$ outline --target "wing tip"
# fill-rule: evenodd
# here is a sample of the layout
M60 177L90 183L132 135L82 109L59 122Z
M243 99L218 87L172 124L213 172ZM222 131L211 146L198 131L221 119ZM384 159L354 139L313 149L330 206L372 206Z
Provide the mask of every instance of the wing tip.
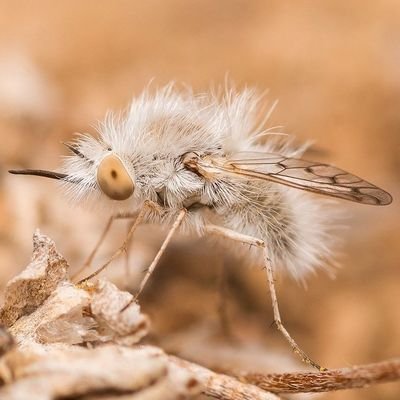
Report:
M387 192L382 190L382 195L384 196L381 196L380 200L378 205L385 206L385 205L389 205L393 202L393 198L392 195Z

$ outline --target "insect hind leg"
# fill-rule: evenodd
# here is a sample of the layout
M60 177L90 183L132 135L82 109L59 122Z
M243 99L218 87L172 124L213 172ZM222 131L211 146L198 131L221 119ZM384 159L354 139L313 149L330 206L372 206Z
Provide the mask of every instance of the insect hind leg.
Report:
M267 247L264 241L260 239L251 236L245 235L229 229L214 225L207 225L205 228L206 233L215 234L229 239L261 248L263 252L264 269L266 270L268 285L270 293L272 304L274 319L275 324L277 328L289 343L295 353L301 358L304 363L308 364L321 371L326 370L313 360L303 351L292 337L283 324L281 317L276 293L274 275L271 260L269 256Z

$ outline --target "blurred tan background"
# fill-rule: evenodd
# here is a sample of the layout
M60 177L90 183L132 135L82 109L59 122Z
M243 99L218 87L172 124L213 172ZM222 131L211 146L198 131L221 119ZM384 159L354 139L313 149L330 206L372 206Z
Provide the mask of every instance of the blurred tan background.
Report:
M284 321L303 348L325 366L338 367L377 361L400 355L400 202L400 2L393 0L259 1L182 1L69 1L0 1L0 291L10 278L25 266L30 258L32 233L37 227L53 238L73 269L77 269L93 246L108 217L72 207L65 199L55 183L35 178L9 176L6 169L18 167L56 169L65 150L59 141L71 139L74 132L94 132L92 124L109 109L121 109L153 79L154 87L173 80L186 83L201 92L223 81L227 75L239 87L246 85L269 90L267 100L280 102L270 121L271 126L280 125L300 140L315 140L315 158L338 165L375 183L391 192L395 199L391 206L382 208L340 203L349 215L348 227L343 236L344 245L336 281L321 273L310 279L307 290L286 279L280 279L278 289ZM222 255L203 241L182 237L174 242L145 293L141 305L153 318L153 340L170 350L213 367L236 367L283 371L302 368L270 323L272 318L264 275L258 268L247 268L242 261L225 259L228 266L227 308L236 340L233 346L217 333L218 276ZM116 281L133 288L141 271L150 260L164 234L158 227L144 227L135 237L127 278L123 259L111 267L109 273ZM400 385L387 384L363 390L322 395L320 399L399 399ZM123 238L127 225L118 221L97 260L97 266Z

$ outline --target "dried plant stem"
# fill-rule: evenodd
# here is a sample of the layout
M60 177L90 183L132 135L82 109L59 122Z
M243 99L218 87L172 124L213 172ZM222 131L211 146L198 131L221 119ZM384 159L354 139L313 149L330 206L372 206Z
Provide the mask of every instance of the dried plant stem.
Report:
M206 368L194 363L192 363L174 356L168 356L169 362L180 368L184 369L194 374L194 375L203 385L203 394L217 399L226 400L277 400L281 399L277 395L259 388L251 384L242 382L230 376L216 373Z
M264 390L279 393L295 393L318 392L325 392L345 389L360 388L375 384L393 381L400 379L400 357L382 362L319 372L305 372L274 374L268 374L250 373L242 374L238 377L241 381L258 386Z

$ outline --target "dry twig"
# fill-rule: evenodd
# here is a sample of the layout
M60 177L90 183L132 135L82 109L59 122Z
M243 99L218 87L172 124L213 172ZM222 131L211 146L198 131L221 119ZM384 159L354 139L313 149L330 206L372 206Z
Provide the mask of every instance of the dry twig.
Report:
M269 374L247 373L240 375L238 378L245 382L253 384L265 390L278 393L324 392L365 387L374 384L400 380L400 358L396 358L391 360L348 368L335 369L322 372L303 372L276 374Z
M279 400L278 396L263 390L251 384L242 382L230 376L216 373L197 364L189 362L173 356L169 356L169 361L173 364L179 367L192 372L203 385L203 393L208 396L219 399L234 400L246 400L250 399L255 400Z

